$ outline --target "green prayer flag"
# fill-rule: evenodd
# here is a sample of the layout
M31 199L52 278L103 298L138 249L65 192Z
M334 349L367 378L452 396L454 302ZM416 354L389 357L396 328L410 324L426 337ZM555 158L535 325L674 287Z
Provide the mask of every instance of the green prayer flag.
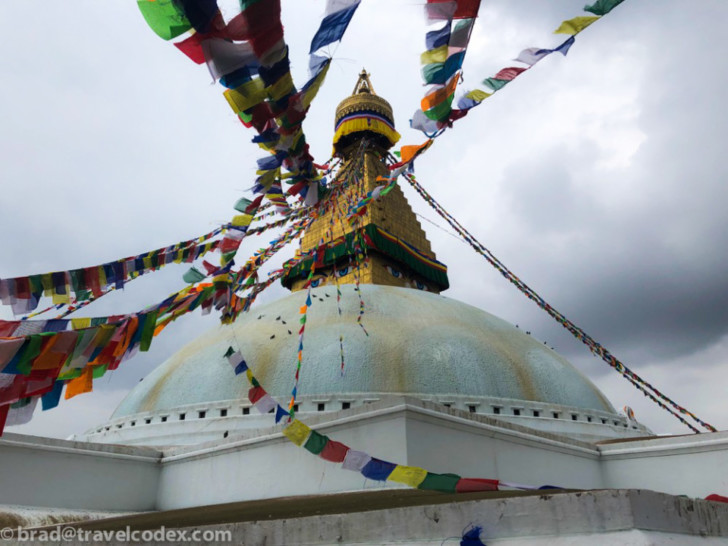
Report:
M76 297L78 301L85 301L89 300L91 296L91 292L88 290L78 290L80 291L76 291Z
M240 0L240 7L241 11L243 11L249 8L253 5L263 0Z
M40 275L31 275L29 279L30 288L33 293L39 293L43 292L42 280Z
M183 276L183 280L189 284L193 284L203 280L207 277L193 266Z
M23 375L29 375L31 371L32 361L40 354L44 338L49 336L46 334L34 334L28 338L21 348L23 352L21 357L16 367Z
M83 370L79 368L75 368L67 371L59 375L57 379L58 381L63 380L68 380L73 379L80 376L83 372Z
M436 474L428 472L425 478L419 485L417 489L439 491L447 493L456 493L456 485L461 477L454 474Z
M225 358L227 358L234 354L235 352L232 346L230 346L224 355Z
M585 6L584 10L598 16L602 16L610 12L615 7L623 2L625 0L597 0L594 4Z
M238 212L245 213L247 208L248 207L253 203L248 199L244 198L242 198L238 200L234 206L235 210L240 211Z
M169 40L178 36L190 29L192 26L182 10L174 0L138 0L138 6L144 18L151 29L161 38L165 40Z
M422 74L424 81L428 84L432 84L444 66L444 63L433 63L428 65L423 66L422 70Z
M482 83L495 91L499 90L509 83L509 80L503 80L492 78L486 78Z
M106 373L108 366L108 364L104 364L106 365L92 367L92 377L93 379L97 379L101 377Z
M310 452L315 455L319 455L323 450L329 440L329 438L313 430L303 447Z
M427 117L432 120L441 121L447 119L452 109L451 107L452 101L453 103L454 94L448 96L445 100L436 106L424 112Z
M149 350L156 325L157 311L152 311L146 314L140 341L140 351L144 352Z

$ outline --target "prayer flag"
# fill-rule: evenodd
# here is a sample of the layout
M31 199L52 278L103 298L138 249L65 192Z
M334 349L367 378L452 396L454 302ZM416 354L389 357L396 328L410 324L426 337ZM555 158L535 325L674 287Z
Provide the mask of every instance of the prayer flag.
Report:
M489 491L498 491L499 480L470 478L461 478L457 483L456 488L456 492L461 493L466 492Z
M497 91L501 89L511 81L507 80L501 80L494 78L486 78L482 83L487 86L491 88L493 91Z
M192 267L183 275L183 279L185 283L193 284L197 283L205 279L207 276L194 267Z
M329 439L320 454L320 457L331 462L340 463L344 461L347 453L350 449L349 447L339 442Z
M601 17L597 16L578 16L576 17L562 22L560 26L553 32L556 34L562 34L575 35L582 31Z
M426 46L428 50L432 50L444 45L447 46L450 40L451 26L451 21L448 20L442 28L437 30L431 31L426 34Z
M285 417L290 416L290 415L284 408L279 405L277 405L275 415L275 422L278 423Z
M494 77L495 79L500 80L504 80L511 81L527 69L518 67L510 67L500 70Z
M313 430L303 447L310 452L315 455L319 455L324 449L326 445L329 440L327 436L321 434Z
M437 474L428 472L425 478L418 486L418 488L424 490L434 490L449 493L456 493L456 486L461 477L454 474Z
M622 3L625 0L597 0L594 4L590 5L586 5L584 8L585 11L590 12L598 16L602 16L608 13L618 5Z
M345 456L342 466L345 469L359 472L371 459L371 456L363 452L350 449Z
M360 3L360 0L328 0L326 14L312 41L309 53L311 54L323 47L342 38L354 14Z
M165 40L169 40L178 36L191 28L191 24L175 0L138 0L138 6L145 20L152 30L160 37Z
M93 391L92 379L93 380L92 374L93 374L92 368L87 366L78 377L67 382L67 385L65 395L65 399L69 399L77 395Z
M421 468L409 466L397 465L387 479L393 481L407 485L411 487L416 488L423 482L428 473L427 471Z
M362 467L361 472L367 478L379 481L385 481L392 473L397 465L393 463L374 458L370 458L372 459Z
M283 429L283 434L291 441L298 446L302 446L307 439L311 431L309 427L295 418L288 426Z

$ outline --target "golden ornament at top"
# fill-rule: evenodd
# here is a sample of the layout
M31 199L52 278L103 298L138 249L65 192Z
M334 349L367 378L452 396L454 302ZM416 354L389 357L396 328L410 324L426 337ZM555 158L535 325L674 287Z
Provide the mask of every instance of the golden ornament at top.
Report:
M370 74L363 69L353 90L352 95L344 99L337 107L335 117L335 125L334 148L337 153L342 153L352 142L355 134L366 133L372 133L385 138L377 140L387 150L399 140L399 135L394 129L394 120L392 108L389 102L376 94L369 78ZM344 119L359 113L364 114L371 113L372 117L367 120L360 118ZM387 123L377 120L377 116L382 118Z

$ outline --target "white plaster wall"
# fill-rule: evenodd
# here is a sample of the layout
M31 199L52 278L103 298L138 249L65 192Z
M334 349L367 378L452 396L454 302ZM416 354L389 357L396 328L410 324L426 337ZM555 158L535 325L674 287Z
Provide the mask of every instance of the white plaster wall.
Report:
M605 487L614 488L640 488L680 495L685 495L702 498L712 493L728 495L728 432L711 433L608 444L599 446Z
M396 484L366 480L360 473L341 469L341 465L326 461L293 444L278 432L266 436L195 449L185 448L170 453L163 460L157 506L161 510L248 500L358 490L369 488L397 487ZM377 457L395 462L404 462L406 458L406 435L404 413L375 415L365 419L346 419L335 425L315 427L318 431L346 444L352 448L366 451Z
M603 487L599 466L599 455L597 449L530 436L521 432L502 429L452 416L445 416L414 408L407 415L407 442L408 464L425 468L431 472L459 474L464 477L489 478L538 486L551 485L567 488L578 488L591 489Z
M133 448L122 446L106 446L6 433L0 440L0 504L120 511L139 511L155 509L160 467L160 452L149 448Z

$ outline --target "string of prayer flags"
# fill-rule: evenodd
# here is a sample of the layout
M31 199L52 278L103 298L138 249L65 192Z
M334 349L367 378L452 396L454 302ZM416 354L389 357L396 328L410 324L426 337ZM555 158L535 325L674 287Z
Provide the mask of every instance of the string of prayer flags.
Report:
M301 325L299 331L296 368L295 374L294 383L288 407L288 411L291 419L295 416L295 404L302 365L303 348L305 329L307 318L308 310L312 303L311 295L312 281L318 260L318 253L315 249L313 256L313 263L308 277L306 282L307 294L304 305L300 309L300 313L301 317L299 321Z
M513 273L501 262L483 245L479 242L453 217L427 193L411 174L405 174L405 178L425 201L480 255L484 258L524 294L587 346L593 354L599 356L609 365L616 370L640 391L696 433L701 432L680 415L687 415L708 431L715 432L715 428L669 398L628 368L584 331L555 309Z
M54 304L69 305L103 296L112 288L121 290L127 282L152 271L156 271L171 263L191 262L217 249L218 241L210 240L228 229L227 225L197 238L100 265L64 271L58 271L21 277L0 279L0 302L11 307L15 315L28 313L36 309L42 297L51 297Z
M448 20L443 27L427 33L426 40L428 51L422 56L423 62L430 62L423 68L423 75L427 83L438 83L441 87L433 87L422 101L421 108L413 116L410 122L411 127L422 131L429 137L436 137L455 121L467 115L469 111L494 93L499 91L521 74L552 53L557 52L566 55L575 41L575 36L599 19L611 11L625 0L599 0L591 5L585 6L584 10L594 14L589 16L578 16L562 22L555 32L557 34L566 34L570 37L557 47L552 49L531 47L523 50L515 60L528 66L526 67L508 67L501 70L496 74L483 80L482 84L488 88L489 92L478 89L468 91L458 99L456 109L450 108L454 100L449 94L450 90L442 79L443 75L450 75L445 66L450 60L451 68L463 63L457 59L449 60L455 55L464 54L470 35L467 26L460 29L452 28L452 21L458 12L453 11L453 16L444 16L448 11L444 8L449 4L444 0L435 0L434 10L441 15L430 20ZM447 53L448 61L443 62L442 57ZM457 24L466 24L463 20Z
M502 487L526 490L535 490L555 487L551 486L537 487L494 479L476 478L464 478L456 474L439 474L430 472L421 467L402 465L377 458L363 451L355 450L311 428L299 419L285 411L265 390L246 363L245 368L246 376L252 387L248 390L249 401L263 413L274 413L276 423L286 421L281 431L284 436L295 445L329 462L340 464L342 469L360 473L365 478L380 481L389 481L402 484L412 488L449 493L464 493L486 491L498 491ZM245 361L241 353L230 346L224 355L235 370Z
M413 115L412 126L427 133L438 130L438 123L445 123L449 119L455 91L460 77L463 62L480 4L480 0L459 0L455 1L439 0L428 0L426 7L428 21L446 21L442 27L428 32L425 39L427 50L421 55L422 73L425 83L431 85L421 103L421 108Z
M317 31L312 40L309 54L312 54L322 48L334 42L341 40L356 10L359 6L361 0L327 0L325 15Z
M274 155L277 165L272 165L268 157L259 168L261 177L256 185L260 190L267 189L280 173L276 170L283 166L300 179L294 182L314 183L318 179L301 126L303 119L327 72L330 60L322 61L311 59L312 74L307 86L300 93L295 87L290 71L290 65L280 17L281 13L280 0L244 0L240 2L241 11L226 23L221 14L216 0L177 0L170 2L163 0L139 0L139 7L150 26L161 38L170 39L190 30L191 34L174 45L197 64L206 63L211 76L227 88L223 94L233 110L247 127L255 127L261 138L254 138L255 142Z
M148 350L154 336L162 332L169 323L199 307L208 311L213 307L223 309L222 320L233 320L238 313L247 310L258 294L282 276L285 270L276 271L263 283L253 283L257 268L278 250L303 233L316 215L295 212L283 219L287 221L300 217L283 235L272 241L269 247L258 252L237 272L231 272L232 261L220 268L204 263L208 276L213 275L212 282L195 284L172 294L161 302L137 314L63 320L0 321L0 421L5 422L9 413L11 422L16 422L19 414L9 406L34 397L40 397L46 410L57 405L63 390L65 399L93 390L93 381L139 351ZM231 260L262 202L262 195L252 201L241 199L236 204L237 215L227 227L226 237L218 244L224 260ZM258 409L266 413L277 406L266 393L259 389L249 393ZM249 372L246 362L241 358L233 362L236 373ZM324 206L341 191L336 187L319 206ZM251 288L251 294L242 298L234 294L237 290Z

